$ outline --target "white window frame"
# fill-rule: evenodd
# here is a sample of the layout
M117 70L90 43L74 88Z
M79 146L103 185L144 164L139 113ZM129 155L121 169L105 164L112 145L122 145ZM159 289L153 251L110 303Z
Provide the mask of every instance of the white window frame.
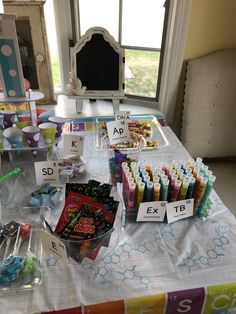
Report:
M4 9L2 0L0 0L0 13L4 13Z
M162 112L166 119L169 125L173 122L175 106L176 105L178 89L183 60L185 46L192 3L192 0L170 0L168 23L166 33L165 45L159 96L159 100L158 104L156 103L145 101L146 106L154 107ZM71 14L70 9L70 1L60 0L53 0L54 2L56 26L57 30L57 35L59 54L61 79L62 85L62 93L65 94L67 84L69 80L70 60L68 44L70 39L72 39L72 33L70 19ZM142 101L142 105L144 105L144 101Z

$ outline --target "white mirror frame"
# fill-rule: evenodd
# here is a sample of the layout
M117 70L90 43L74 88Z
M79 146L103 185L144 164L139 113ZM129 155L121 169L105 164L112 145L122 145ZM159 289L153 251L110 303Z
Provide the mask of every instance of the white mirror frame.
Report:
M120 47L120 46L109 33L107 30L101 27L92 27L84 34L76 44L70 51L71 55L71 71L69 75L69 83L67 86L67 96L78 96L82 98L96 99L97 98L107 98L112 99L123 98L124 96L124 49ZM87 90L86 86L82 86L82 83L80 79L77 75L77 63L76 59L77 55L91 38L95 34L101 34L106 42L107 41L114 50L119 56L119 90Z

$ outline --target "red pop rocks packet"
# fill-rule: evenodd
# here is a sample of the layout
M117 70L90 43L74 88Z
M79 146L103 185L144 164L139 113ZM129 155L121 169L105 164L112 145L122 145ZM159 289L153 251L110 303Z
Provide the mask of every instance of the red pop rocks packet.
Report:
M68 197L72 204L77 201L77 206L78 210L76 215L65 225L64 229L60 231L61 237L65 239L91 239L96 237L104 233L109 229L111 229L114 221L115 215L111 213L106 211L104 205L96 202L89 197L73 192L69 192Z
M65 201L65 204L59 219L55 229L55 233L60 234L62 231L68 223L72 221L77 215L82 205L83 204L79 202L68 195L68 196Z

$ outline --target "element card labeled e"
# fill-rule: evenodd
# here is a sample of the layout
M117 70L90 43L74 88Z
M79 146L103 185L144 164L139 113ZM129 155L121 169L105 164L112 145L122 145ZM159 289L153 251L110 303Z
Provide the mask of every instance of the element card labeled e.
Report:
M64 243L61 241L55 236L43 230L40 230L40 237L44 251L48 254L50 255L52 254L57 260L68 261L66 249Z

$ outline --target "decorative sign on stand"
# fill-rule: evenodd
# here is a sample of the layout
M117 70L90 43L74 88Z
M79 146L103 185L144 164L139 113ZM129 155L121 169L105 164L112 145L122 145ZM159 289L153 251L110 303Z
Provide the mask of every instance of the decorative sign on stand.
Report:
M166 211L166 205L168 203L164 201L158 202L153 201L153 202L140 203L140 204L136 221L151 222L163 222L164 220L165 215Z
M67 259L67 254L65 246L62 241L61 241L55 236L43 230L40 230L40 238L44 249L46 253L51 254L58 260L61 260L65 262L69 259Z
M131 112L129 111L116 111L115 114L115 120L122 120L120 121L124 120L128 120L129 123L131 120Z
M182 200L170 203L167 204L167 217L168 223L172 223L172 222L176 221L193 216L194 199L184 199L186 200Z
M83 155L84 145L84 137L82 136L71 134L64 134L64 140L63 151L64 155L74 155L81 156Z
M37 185L47 184L56 185L60 184L59 176L59 172L58 163L54 161L47 161L43 162L35 162L35 167L36 181Z
M18 97L25 97L24 81L21 61L18 43L16 30L15 23L16 16L11 14L0 14L0 57L1 61L0 66L0 79L2 82L3 87L3 91L5 98Z
M116 120L118 121L113 121L109 122L106 124L108 132L109 141L111 145L112 145L124 142L128 142L132 139L131 138L130 132L128 128L128 124L127 120Z
M137 217L136 221L141 222L163 222L166 214L168 223L172 223L179 220L193 216L193 211L194 199L185 199L187 200L182 200L174 202L158 201L147 202L141 203L138 210Z

